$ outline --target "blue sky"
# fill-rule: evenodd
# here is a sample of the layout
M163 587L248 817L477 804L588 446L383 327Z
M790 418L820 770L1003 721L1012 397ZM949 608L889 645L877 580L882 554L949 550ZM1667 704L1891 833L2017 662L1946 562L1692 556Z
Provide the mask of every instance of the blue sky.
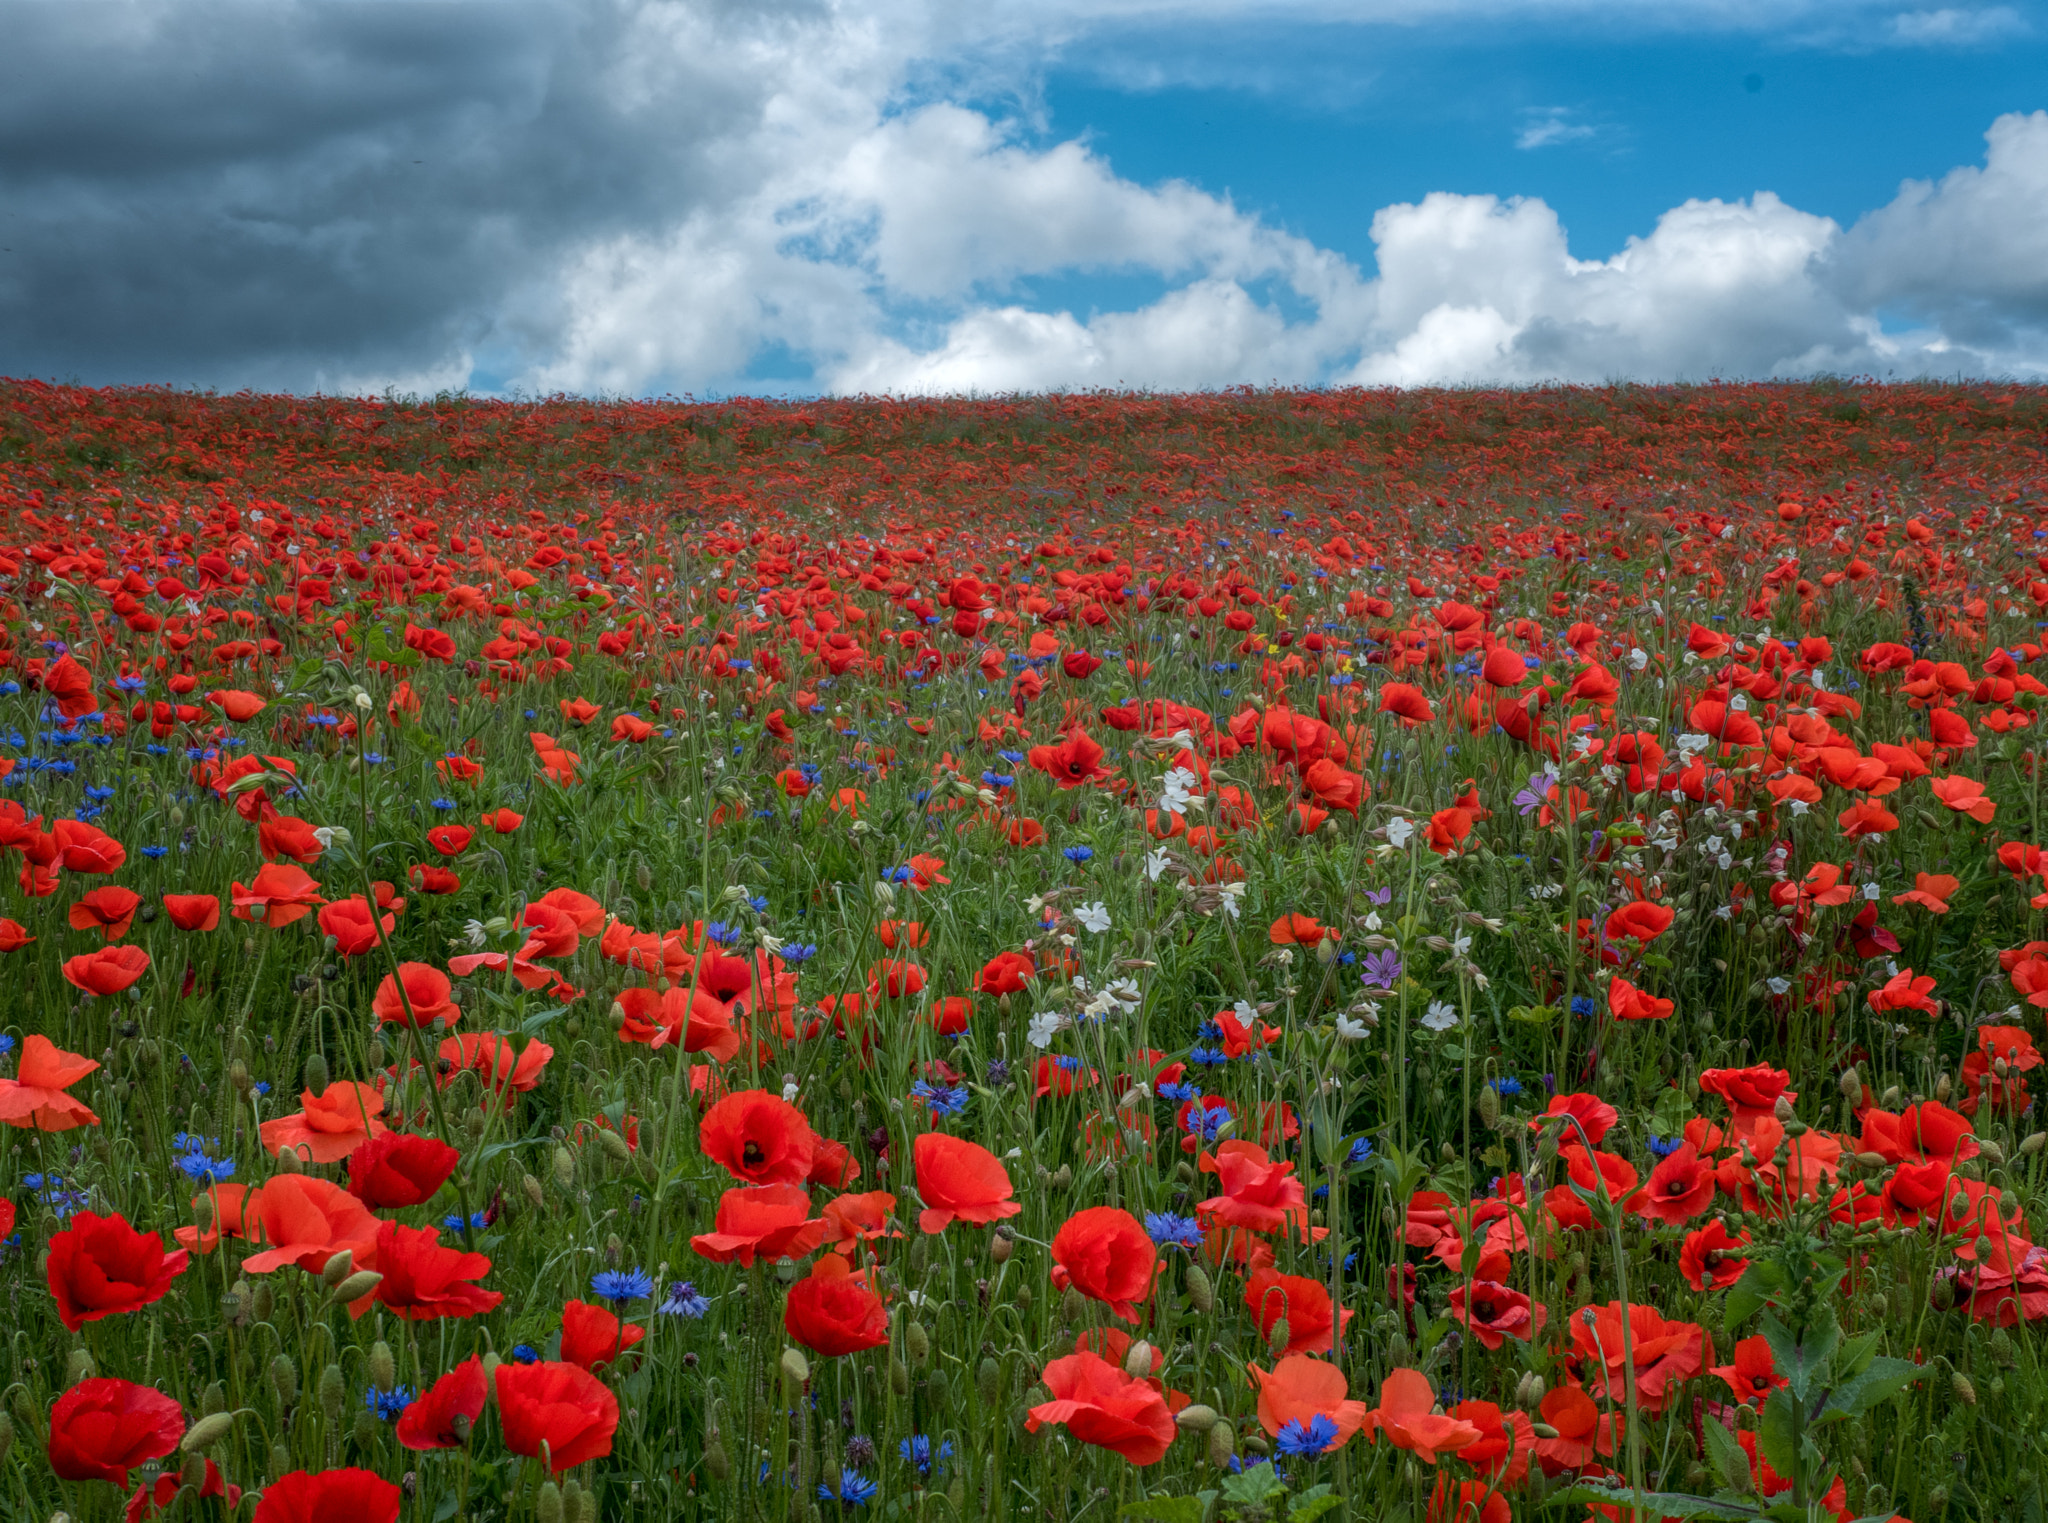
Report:
M1960 373L2048 380L2048 3L1943 6L1940 0L951 0L484 0L436 7L301 0L130 0L120 8L15 0L0 66L0 374L257 388L545 393L938 392L1253 384L1438 384Z

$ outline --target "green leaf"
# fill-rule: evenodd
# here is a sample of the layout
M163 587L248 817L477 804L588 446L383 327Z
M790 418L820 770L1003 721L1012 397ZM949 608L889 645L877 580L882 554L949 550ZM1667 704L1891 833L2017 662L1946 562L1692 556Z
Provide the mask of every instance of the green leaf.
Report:
M1224 1503L1235 1506L1262 1506L1274 1496L1284 1494L1285 1484L1271 1464L1260 1464L1248 1468L1228 1478L1222 1486L1221 1495Z
M1723 1325L1731 1332L1771 1299L1779 1276L1776 1265L1766 1260L1756 1260L1728 1290L1723 1309Z
M1202 1523L1204 1512L1202 1501L1193 1497L1159 1497L1125 1503L1119 1510L1117 1516L1122 1519L1143 1520L1147 1523Z
M1708 1418L1701 1422L1709 1459L1724 1488L1737 1493L1747 1493L1753 1489L1752 1467L1734 1434L1719 1421Z
M1660 1513L1666 1517L1722 1520L1726 1523L1745 1523L1768 1516L1761 1509L1734 1500L1702 1497L1685 1493L1636 1492L1627 1487L1609 1487L1583 1482L1548 1495L1545 1507L1560 1502L1574 1502L1638 1508L1647 1513Z
M1288 1523L1309 1523L1334 1509L1341 1504L1342 1498L1336 1494L1328 1483L1322 1483L1302 1493L1293 1500L1288 1512Z
M1773 1313L1765 1313L1761 1331L1770 1344L1780 1375L1787 1379L1793 1396L1802 1402L1811 1400L1815 1392L1825 1387L1828 1362L1840 1340L1840 1327L1831 1308L1824 1304L1814 1307L1813 1320L1798 1336Z
M566 1013L569 1007L564 1005L544 1009L526 1017L520 1024L519 1030L528 1037L536 1036L550 1024Z
M1659 1097L1650 1119L1651 1130L1660 1137L1675 1138L1682 1134L1686 1121L1692 1117L1692 1108L1682 1090L1674 1086L1664 1090Z
M461 1493L457 1490L448 1490L437 1505L432 1517L434 1523L446 1523L458 1511L462 1500Z
M1773 1391L1765 1404L1757 1430L1758 1448L1761 1455L1780 1475L1791 1476L1796 1474L1797 1461L1794 1434L1795 1405L1793 1397L1786 1387Z
M1816 1419L1816 1423L1829 1423L1863 1414L1929 1373L1928 1368L1902 1359L1878 1357L1872 1359L1860 1374L1838 1386L1832 1391Z
M1877 1347L1883 1340L1883 1331L1871 1331L1845 1343L1836 1360L1837 1380L1846 1382L1863 1373L1870 1363Z

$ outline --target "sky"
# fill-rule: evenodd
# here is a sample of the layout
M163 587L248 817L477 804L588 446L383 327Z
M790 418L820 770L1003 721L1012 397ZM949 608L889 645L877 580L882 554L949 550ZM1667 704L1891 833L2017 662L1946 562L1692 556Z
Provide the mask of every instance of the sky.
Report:
M1778 0L977 0L0 0L0 374L70 381L379 394L789 395L1294 385L1423 385L1929 375L2048 379L2048 5Z

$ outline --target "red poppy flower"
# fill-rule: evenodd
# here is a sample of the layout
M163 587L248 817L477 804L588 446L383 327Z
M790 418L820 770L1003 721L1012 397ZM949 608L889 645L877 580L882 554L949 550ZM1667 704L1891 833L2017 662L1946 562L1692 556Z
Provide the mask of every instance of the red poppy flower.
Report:
M1085 730L1077 727L1059 745L1042 745L1029 748L1027 759L1030 766L1051 776L1060 789L1065 790L1103 781L1113 774L1101 765L1104 749L1089 737Z
M1061 1290L1071 1286L1087 1296L1107 1304L1112 1314L1126 1321L1138 1320L1137 1303L1149 1298L1158 1268L1158 1249L1135 1216L1119 1208L1103 1206L1083 1209L1070 1217L1051 1240L1052 1280Z
M542 1444L548 1445L550 1468L557 1474L576 1465L608 1456L619 1420L618 1399L595 1376L571 1363L543 1361L528 1365L510 1362L499 1365L493 1375L506 1447L514 1454L537 1458Z
M46 1278L61 1320L69 1331L76 1332L86 1323L133 1312L162 1298L187 1266L190 1254L182 1248L168 1252L157 1234L138 1232L119 1214L103 1217L80 1210L67 1228L49 1238Z
M272 929L294 923L327 901L316 892L321 885L296 865L267 864L259 869L249 886L234 881L231 890L232 916L237 919L260 921Z
M1337 1428L1332 1448L1346 1444L1371 1417L1365 1403L1348 1399L1348 1382L1339 1366L1304 1354L1288 1354L1279 1359L1270 1372L1253 1363L1245 1368L1258 1389L1257 1412L1261 1426L1274 1437L1291 1422L1307 1426L1320 1416Z
M1023 991L1027 984L1037 973L1035 962L1029 954L1006 950L997 954L986 963L977 978L975 987L978 992L994 996L1006 995Z
M1313 1278L1281 1274L1269 1268L1255 1271L1247 1281L1244 1301L1257 1323L1262 1340L1270 1342L1275 1327L1284 1320L1289 1330L1289 1340L1283 1354L1312 1353L1331 1356L1333 1343L1332 1304L1328 1289ZM1346 1326L1356 1313L1347 1309L1341 1313Z
M302 1091L302 1111L262 1123L259 1133L263 1146L274 1155L290 1146L308 1163L339 1162L364 1143L391 1130L380 1118L384 1108L384 1097L368 1084L337 1079L320 1095Z
M102 997L118 994L134 984L150 966L150 956L143 948L130 944L106 947L68 959L61 970L66 980L87 993Z
M103 940L114 941L128 932L141 901L139 895L120 885L104 885L85 894L70 907L68 919L73 930L99 930Z
M457 1149L429 1136L388 1132L356 1148L349 1156L349 1192L371 1210L393 1210L427 1203L451 1175L461 1156Z
M282 859L310 866L323 854L324 847L310 822L296 817L277 815L261 820L258 833L259 849L267 862L275 862Z
M1660 1020L1670 1018L1675 1008L1673 1001L1654 996L1638 988L1626 979L1618 975L1609 982L1608 1001L1610 1013L1618 1020Z
M1731 1364L1711 1368L1708 1372L1722 1380L1734 1392L1735 1401L1753 1403L1760 1408L1771 1392L1788 1384L1787 1379L1777 1374L1772 1350L1768 1339L1758 1334L1735 1342Z
M52 1470L63 1480L100 1480L126 1487L130 1469L175 1451L186 1427L180 1403L154 1389L117 1378L103 1377L82 1380L58 1397L50 1413L47 1453Z
M189 932L211 932L218 927L220 919L220 903L216 895L208 894L164 894L163 899L164 910L171 922L180 929Z
M1242 1138L1223 1141L1214 1154L1203 1153L1198 1164L1202 1172L1217 1174L1223 1193L1196 1203L1196 1214L1206 1225L1218 1224L1264 1232L1307 1227L1308 1211L1304 1187L1294 1176L1294 1163L1273 1161L1263 1148ZM1313 1229L1318 1238L1328 1229Z
M451 895L460 891L461 877L450 869L424 864L416 864L409 868L407 876L413 887L423 893L440 896Z
M891 1225L890 1214L898 1203L895 1195L885 1191L872 1191L867 1193L841 1195L823 1205L821 1216L826 1228L826 1238L833 1251L851 1256L860 1242L903 1235Z
M37 939L30 935L25 927L10 918L0 918L0 954L18 951L31 944Z
M395 929L395 916L391 914L377 916L368 902L358 895L324 905L318 913L318 924L323 934L334 939L336 951L343 956L360 956L372 950Z
M360 1318L374 1301L402 1318L425 1321L449 1317L467 1317L490 1311L502 1302L503 1294L470 1283L491 1271L491 1260L485 1255L441 1246L435 1228L415 1229L387 1220L379 1228L374 1249L375 1268L383 1277L372 1293L351 1305L351 1315Z
M83 1103L65 1091L98 1069L98 1062L60 1049L39 1033L26 1037L16 1079L0 1079L0 1122L19 1128L56 1132L99 1123L96 1115Z
M115 872L126 862L126 850L120 842L91 824L71 819L60 819L50 828L55 857L53 865L67 871L80 874L103 874Z
M252 1523L397 1523L403 1498L400 1487L365 1469L344 1468L318 1472L296 1471L284 1474L264 1487Z
M318 1273L336 1253L349 1252L358 1267L368 1267L381 1225L362 1201L330 1181L303 1174L278 1174L243 1198L241 1213L242 1234L265 1245L242 1263L246 1273L265 1273L290 1265Z
M712 1106L700 1123L700 1149L735 1177L752 1184L799 1184L808 1176L815 1144L811 1128L800 1110L768 1091L757 1089L732 1093Z
M436 1018L451 1026L460 1019L461 1009L452 1002L452 984L446 975L429 964L414 962L401 962L396 975L386 974L373 996L371 1009L379 1024L429 1026Z
M452 823L433 827L427 831L427 839L430 845L443 856L452 858L467 850L473 838L473 833L469 827Z
M918 1222L926 1234L940 1233L955 1220L985 1225L1019 1214L1023 1205L1012 1198L1013 1185L1001 1161L982 1146L935 1131L917 1136L912 1147L919 1196L925 1204Z
M624 1017L619 1029L620 1040L648 1044L654 1049L676 1044L685 1052L707 1052L715 1061L728 1061L739 1053L744 1043L741 1033L733 1028L733 1010L705 988L678 984L660 993L640 985L622 990L614 1004Z
M123 1523L140 1523L168 1512L183 1486L182 1475L176 1471L159 1474L154 1481L142 1483L130 1498L123 1514ZM237 1507L242 1488L228 1483L213 1460L206 1459L197 1495L200 1499L221 1498L230 1514Z
M572 1299L565 1305L560 1350L562 1360L594 1372L643 1340L646 1335L645 1327L623 1322L609 1310Z
M1391 682L1383 685L1380 690L1379 713L1396 715L1407 729L1432 721L1435 716L1429 700L1418 688L1406 683Z
M445 1373L432 1387L407 1406L395 1426L394 1435L403 1447L417 1451L463 1447L469 1428L481 1414L488 1396L488 1382L480 1358L472 1356ZM459 1433L455 1418L464 1419Z
M771 1261L785 1257L800 1258L819 1245L827 1232L826 1222L810 1216L810 1198L799 1185L780 1184L748 1188L725 1190L717 1208L713 1232L692 1237L690 1246L700 1256L718 1263L738 1262L744 1267L751 1266L758 1255Z
M1721 1220L1717 1219L1688 1234L1681 1245L1679 1265L1682 1277L1696 1290L1723 1289L1736 1282L1747 1268L1750 1260L1735 1256L1750 1240L1747 1230L1732 1238Z
M1449 1309L1452 1317L1466 1326L1483 1347L1497 1351L1508 1336L1526 1342L1542 1329L1547 1319L1547 1309L1540 1305L1532 1305L1529 1297L1495 1281L1481 1279L1454 1285L1449 1293Z
M1077 1441L1112 1450L1136 1466L1147 1467L1163 1459L1177 1432L1172 1412L1165 1397L1149 1381L1132 1376L1090 1351L1051 1361L1039 1377L1054 1399L1029 1409L1025 1427L1033 1433L1046 1424L1063 1424Z
M1668 1321L1652 1308L1636 1302L1626 1306L1631 1338L1622 1337L1623 1303L1618 1301L1577 1310L1569 1318L1573 1348L1593 1371L1598 1391L1613 1400L1624 1399L1620 1387L1626 1383L1625 1353L1633 1356L1637 1403L1649 1416L1660 1416L1668 1400L1687 1379L1702 1372L1711 1345L1698 1325Z
M830 1252L820 1257L807 1277L792 1284L786 1299L784 1325L791 1340L827 1358L885 1345L890 1340L887 1310L864 1273L854 1273L846 1258Z
M1655 1166L1645 1186L1626 1202L1627 1210L1646 1218L1672 1224L1682 1224L1709 1209L1716 1191L1715 1168L1701 1161L1693 1144L1684 1142Z
M508 808L501 808L481 816L481 825L500 835L515 833L524 823L524 816Z
M509 1039L495 1032L461 1034L443 1040L437 1048L438 1056L449 1066L436 1082L445 1088L461 1071L474 1071L481 1080L486 1094L497 1094L503 1108L510 1109L515 1094L530 1092L538 1086L554 1051L550 1045L530 1038L516 1054Z

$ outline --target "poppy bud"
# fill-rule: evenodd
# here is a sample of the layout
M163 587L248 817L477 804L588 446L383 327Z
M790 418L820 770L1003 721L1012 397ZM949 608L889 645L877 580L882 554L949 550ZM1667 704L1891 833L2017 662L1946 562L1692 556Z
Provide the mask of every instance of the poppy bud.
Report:
M713 1433L703 1453L705 1468L714 1480L722 1482L729 1478L731 1469L730 1460L720 1435Z
M310 1054L306 1060L303 1072L305 1088L316 1094L324 1093L330 1083L330 1073L328 1064L323 1055L316 1051Z
M2003 1147L1994 1139L1989 1137L1980 1137L1979 1142L1980 1154L1991 1167L2003 1166L2005 1160Z
M382 1392L396 1388L397 1376L394 1355L388 1343L380 1339L374 1343L368 1359L368 1370L373 1386Z
M981 1362L977 1371L977 1393L984 1405L993 1406L1000 1395L1001 1365L994 1356L986 1356Z
M892 1391L899 1396L906 1396L910 1393L911 1383L909 1368L900 1360L891 1359L889 1366L889 1375Z
M233 1415L227 1412L219 1412L203 1418L188 1429L179 1446L182 1452L199 1455L226 1436L233 1424Z
M780 1366L786 1389L791 1397L797 1395L810 1380L810 1371L807 1359L800 1350L786 1347L781 1356Z
M1975 1406L1978 1400L1973 1385L1962 1372L1956 1371L1951 1374L1951 1387L1957 1399L1967 1406Z
M1287 1317L1281 1317L1274 1325L1268 1341L1268 1353L1274 1360L1284 1356L1292 1337L1291 1328Z
M1795 1119L1795 1113L1791 1104L1781 1095L1776 1100L1773 1109L1774 1118L1781 1124L1787 1124Z
M1496 1128L1499 1122L1501 1113L1499 1093L1491 1083L1483 1086L1478 1097L1476 1108L1483 1125L1490 1129Z
M1862 1099L1863 1085L1858 1070L1852 1065L1841 1075L1840 1086L1842 1095L1853 1103L1858 1102Z
M539 1207L545 1205L545 1195L544 1188L539 1180L530 1174L525 1174L522 1179L522 1190L534 1206Z
M925 1384L928 1399L935 1408L943 1406L949 1391L949 1377L943 1367L934 1367L926 1379Z
M1088 1305L1087 1298L1075 1286L1069 1285L1064 1292L1061 1303L1061 1313L1064 1320L1071 1324L1079 1324L1086 1318Z
M320 1406L330 1421L338 1420L345 1405L346 1392L343 1372L338 1364L331 1363L323 1370L320 1380L318 1393Z
M616 1131L606 1128L598 1132L600 1143L606 1154L614 1160L623 1163L631 1158L631 1150L625 1138Z
M1533 1370L1523 1375L1516 1388L1515 1399L1517 1405L1527 1410L1537 1410L1546 1392L1544 1378Z
M343 1250L329 1257L321 1271L321 1278L324 1285L331 1289L337 1285L353 1271L353 1254L351 1250Z
M12 1420L3 1413L0 1413L0 1464L4 1462L12 1447L15 1435Z
M921 1367L928 1362L930 1354L930 1341L929 1334L921 1323L910 1321L905 1329L904 1345L913 1366Z
M1012 1256L1014 1250L1011 1239L1000 1230L992 1234L989 1251L990 1257L997 1264L1006 1263Z
M1553 1439L1558 1437L1559 1430L1541 1421L1531 1423L1532 1430L1538 1438Z
M89 1351L83 1348L77 1348L72 1351L67 1362L65 1384L68 1388L93 1377L96 1371L93 1359Z
M1149 1342L1141 1339L1132 1342L1123 1361L1124 1372L1133 1378L1142 1379L1152 1374L1155 1349Z
M557 1147L552 1163L557 1186L566 1191L575 1184L576 1162L574 1155L565 1147Z
M1952 1281L1947 1279L1936 1279L1930 1290L1930 1303L1935 1310L1945 1312L1954 1308L1955 1295Z
M1183 1431L1193 1433L1208 1433L1221 1419L1214 1407L1203 1404L1195 1404L1182 1409L1175 1417L1176 1424Z
M275 1310L275 1291L270 1281L266 1279L259 1282L255 1288L251 1298L252 1319L258 1322L266 1322L270 1320Z
M349 1276L335 1287L332 1297L334 1304L341 1305L349 1304L373 1293L384 1277L377 1271L364 1270Z
M378 1419L367 1406L356 1411L352 1427L352 1437L358 1449L368 1450L375 1444L378 1433Z
M2020 1144L2018 1150L2020 1156L2029 1156L2041 1150L2044 1145L2048 1145L2048 1131L2038 1131L2027 1136Z
M1952 1092L1952 1085L1949 1075L1944 1072L1938 1077L1934 1093L1936 1101L1946 1104Z
M289 1407L297 1401L299 1390L297 1365L287 1356L280 1353L270 1363L268 1374L281 1406Z
M1215 1296L1213 1285L1206 1273L1199 1265L1190 1264L1186 1272L1186 1286L1191 1304L1198 1313L1207 1314L1214 1310Z
M1903 1097L1899 1086L1894 1085L1887 1088L1882 1097L1880 1103L1884 1109L1896 1109Z
M13 1426L33 1434L41 1434L41 1414L31 1398L25 1385L16 1384L10 1394L13 1411Z
M1219 1470L1228 1469L1236 1449L1234 1433L1229 1423L1218 1421L1208 1431L1207 1458L1212 1468Z

